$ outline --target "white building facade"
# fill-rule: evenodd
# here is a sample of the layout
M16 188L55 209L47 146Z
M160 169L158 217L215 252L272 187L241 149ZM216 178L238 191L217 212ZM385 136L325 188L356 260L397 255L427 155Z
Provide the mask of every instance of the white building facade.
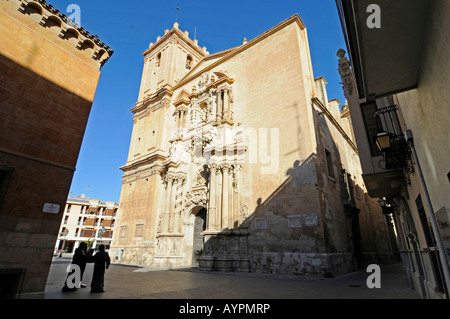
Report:
M86 198L83 195L79 197L69 197L65 206L64 213L55 247L55 253L65 252L66 253L73 253L81 242L86 242L91 248L95 248L101 244L105 245L106 249L110 248L114 230L115 218L118 208L118 204L114 202L104 202L99 200Z

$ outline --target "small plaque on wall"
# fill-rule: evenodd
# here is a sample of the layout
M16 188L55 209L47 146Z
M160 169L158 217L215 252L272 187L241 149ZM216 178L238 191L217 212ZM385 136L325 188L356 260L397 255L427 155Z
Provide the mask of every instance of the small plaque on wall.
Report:
M60 209L60 205L58 204L49 203L45 203L43 206L42 212L48 214L52 214L56 215L59 214Z
M308 215L304 215L304 223L306 227L318 227L319 225L318 216L313 214L306 214Z
M302 228L302 216L300 215L291 215L293 216L288 216L288 228Z
M266 218L255 218L255 229L267 229L267 223Z

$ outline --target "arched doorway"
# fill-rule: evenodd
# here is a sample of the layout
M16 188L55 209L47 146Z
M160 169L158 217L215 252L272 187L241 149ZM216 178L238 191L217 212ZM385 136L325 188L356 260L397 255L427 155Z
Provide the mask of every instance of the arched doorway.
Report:
M193 210L193 214L195 217L193 225L193 233L192 266L197 268L199 265L199 260L202 254L204 246L204 238L203 233L206 228L206 221L207 211L205 207L201 207L195 215Z

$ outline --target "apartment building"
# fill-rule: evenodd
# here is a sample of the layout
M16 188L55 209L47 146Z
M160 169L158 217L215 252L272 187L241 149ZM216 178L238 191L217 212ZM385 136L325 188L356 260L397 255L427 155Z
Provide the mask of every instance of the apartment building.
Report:
M84 195L77 197L69 197L66 203L60 229L58 234L58 238L55 245L55 254L66 253L73 253L81 242L86 242L91 248L95 248L101 244L105 245L106 249L110 247L113 235L118 204L114 202L105 202L95 199L88 199Z

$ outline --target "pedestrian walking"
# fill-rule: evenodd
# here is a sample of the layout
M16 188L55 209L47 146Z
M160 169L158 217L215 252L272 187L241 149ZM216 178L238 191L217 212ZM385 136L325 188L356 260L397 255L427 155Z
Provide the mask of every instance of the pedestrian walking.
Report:
M104 275L107 268L108 270L110 263L110 258L107 252L105 252L105 246L101 244L98 248L98 252L93 256L94 264L94 268L92 280L91 285L91 292L95 293L100 292L104 292Z
M69 278L71 281L71 273L69 273L66 279L65 284L62 290L66 292L70 292L74 291L78 288L85 288L86 286L87 285L83 284L82 285L83 275L85 271L86 265L89 262L93 262L93 259L92 252L88 252L87 248L88 248L86 243L82 242L79 246L75 251L72 261L72 265L76 265L79 267L80 273L80 287L77 287L69 288L68 283L67 285Z

